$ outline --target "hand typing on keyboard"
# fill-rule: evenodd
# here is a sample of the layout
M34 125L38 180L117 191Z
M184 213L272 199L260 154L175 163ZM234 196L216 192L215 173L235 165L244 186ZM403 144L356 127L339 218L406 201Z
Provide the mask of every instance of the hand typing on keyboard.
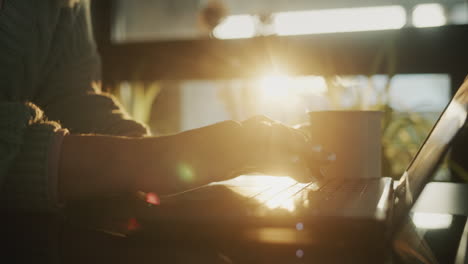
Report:
M305 134L299 130L287 126L262 116L258 116L242 122L227 121L185 132L172 136L166 137L168 146L156 166L171 166L165 172L176 172L171 177L171 181L176 182L179 190L199 186L214 181L224 180L245 173L257 172L264 174L284 176L290 176L301 182L309 182L313 180L312 176L320 176L319 168L333 160L334 156L324 151L319 147L313 145ZM158 184L158 178L148 178L143 186L147 188Z
M153 192L159 195L170 194L237 176L243 173L256 172L269 175L288 176L302 182L309 182L313 180L312 176L320 176L320 168L335 157L313 145L305 133L264 117L255 117L242 122L228 121L168 136L135 138L94 135L71 135L64 138L59 175L64 175L60 181L59 191L65 200L79 199L93 196L136 191Z
M243 122L242 125L244 130L243 139L246 151L238 150L239 155L246 155L242 169L274 175L290 176L301 182L308 182L315 178L322 177L323 173L322 168L335 159L335 154L326 151L320 146L312 144L306 134L301 131L272 120L263 116L258 116Z
M270 175L289 176L300 182L309 182L313 180L312 176L320 176L320 167L332 160L334 156L313 145L304 132L264 117L255 117L242 122L228 121L168 136L135 138L94 135L70 135L65 138L61 152L60 179L59 191L66 201L101 195L138 191L151 192L161 195L173 193L234 177L244 173L256 172Z

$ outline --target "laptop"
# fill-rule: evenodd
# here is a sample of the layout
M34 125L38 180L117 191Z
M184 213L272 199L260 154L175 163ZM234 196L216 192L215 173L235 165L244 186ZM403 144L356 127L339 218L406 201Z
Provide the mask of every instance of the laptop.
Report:
M377 263L387 259L395 232L399 228L423 189L435 172L455 136L463 128L467 118L468 96L468 79L462 85L454 97L445 109L411 163L397 183L390 178L351 178L346 176L320 180L308 183L299 183L288 177L257 175L242 175L227 181L213 183L191 190L158 198L157 202L149 200L142 202L132 210L138 228L133 228L126 234L141 239L158 240L166 245L172 243L178 247L192 247L209 246L241 263L275 262L290 263L291 259L304 261L313 260L322 263L344 263L352 260L353 263Z

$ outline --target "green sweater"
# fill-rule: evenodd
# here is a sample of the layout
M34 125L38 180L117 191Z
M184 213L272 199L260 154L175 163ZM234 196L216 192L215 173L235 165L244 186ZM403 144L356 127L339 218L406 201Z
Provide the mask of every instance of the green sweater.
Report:
M100 62L92 35L89 17L89 5L88 1L62 0L4 0L0 10L0 206L7 210L52 211L60 207L57 197L57 176L61 139L68 133L89 133L132 136L142 136L148 133L144 126L129 119L112 97L101 93L93 82L99 80Z

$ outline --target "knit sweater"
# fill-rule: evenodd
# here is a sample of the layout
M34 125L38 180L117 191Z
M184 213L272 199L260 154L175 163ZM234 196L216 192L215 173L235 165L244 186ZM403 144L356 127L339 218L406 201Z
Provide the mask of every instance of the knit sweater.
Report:
M3 0L0 9L0 207L14 210L37 211L55 211L60 205L57 195L57 177L61 140L67 133L88 133L130 136L142 136L148 133L144 126L129 119L113 98L100 92L98 87L92 83L99 80L100 62L92 34L89 16L89 3L85 1L43 0Z

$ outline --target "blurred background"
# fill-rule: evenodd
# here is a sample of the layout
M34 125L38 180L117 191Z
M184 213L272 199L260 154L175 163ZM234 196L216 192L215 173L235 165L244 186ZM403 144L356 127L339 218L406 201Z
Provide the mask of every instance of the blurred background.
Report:
M243 120L254 115L262 114L294 126L307 122L306 112L324 110L379 110L385 113L382 126L383 176L399 177L409 163L440 114L468 72L468 49L468 3L461 0L413 0L401 1L379 0L257 0L253 1L239 0L101 0L92 2L95 34L103 61L103 89L117 96L132 117L148 124L154 135L172 134L230 119ZM462 181L466 175L462 160L449 157L435 179ZM463 146L462 138L457 144Z

